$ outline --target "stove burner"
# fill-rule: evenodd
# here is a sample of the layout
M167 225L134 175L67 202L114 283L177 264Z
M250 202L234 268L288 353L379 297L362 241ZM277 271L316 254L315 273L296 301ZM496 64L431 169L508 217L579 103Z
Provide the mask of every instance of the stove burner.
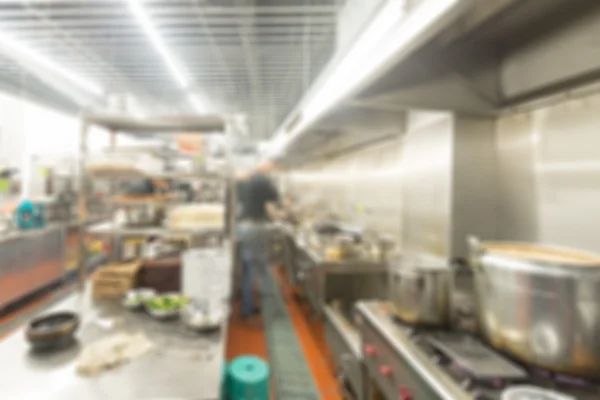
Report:
M378 308L378 317L393 325L394 330L413 344L408 350L418 352L428 359L433 367L461 387L466 397L476 400L600 400L600 379L579 378L557 373L526 365L513 360L510 356L494 349L471 333L447 330L431 327L410 325L398 318L391 306ZM524 386L545 390L544 397L502 397L509 394L508 389ZM405 360L402 354L397 354L399 364L404 366Z
M524 369L508 360L469 335L458 333L444 333L440 332L426 336L427 342L448 359L453 367L460 369L469 377L496 387L502 385L507 381L522 381L528 378L528 374Z

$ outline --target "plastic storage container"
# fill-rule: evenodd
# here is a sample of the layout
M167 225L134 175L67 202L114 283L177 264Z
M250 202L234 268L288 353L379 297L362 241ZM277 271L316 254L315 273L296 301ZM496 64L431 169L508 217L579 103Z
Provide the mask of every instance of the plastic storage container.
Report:
M270 372L268 364L260 358L253 356L241 356L233 360L228 367L228 387L227 395L230 400L269 400L269 376Z
M231 269L229 265L230 258L224 249L191 249L183 253L182 258L182 264L181 285L183 293L191 298L197 300L197 303L205 306L208 312L212 312L219 307L224 307L229 298L231 281Z

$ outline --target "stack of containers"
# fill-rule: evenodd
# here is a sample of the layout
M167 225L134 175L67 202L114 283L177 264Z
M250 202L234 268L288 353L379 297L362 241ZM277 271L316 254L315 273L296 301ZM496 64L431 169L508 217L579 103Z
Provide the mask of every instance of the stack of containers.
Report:
M229 300L231 280L229 263L230 258L224 249L205 249L196 248L185 251L182 256L182 264L183 270L181 276L181 286L184 294L196 300L205 307L209 314L219 313L224 311L224 307Z

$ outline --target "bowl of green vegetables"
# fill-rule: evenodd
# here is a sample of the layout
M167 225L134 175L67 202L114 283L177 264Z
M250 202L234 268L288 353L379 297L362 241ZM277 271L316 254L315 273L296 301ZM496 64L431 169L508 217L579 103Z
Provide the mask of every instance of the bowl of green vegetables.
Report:
M134 289L128 291L123 299L123 306L128 309L136 311L143 309L145 303L156 296L155 290L150 288L140 288Z
M158 295L150 299L145 302L145 307L148 313L153 317L160 320L165 320L174 319L178 317L181 309L189 302L189 298L187 296L177 293L168 293L166 294Z

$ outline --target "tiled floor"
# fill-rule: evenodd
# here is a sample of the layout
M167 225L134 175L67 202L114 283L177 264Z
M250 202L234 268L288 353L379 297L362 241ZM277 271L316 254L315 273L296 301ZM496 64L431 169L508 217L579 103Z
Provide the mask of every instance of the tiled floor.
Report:
M294 297L293 290L287 282L283 274L279 273L278 280L286 301L286 306L309 367L322 400L341 400L333 368L328 355L328 348L325 342L322 323L318 321L311 321L306 310ZM239 355L250 354L259 356L268 361L268 356L264 332L260 327L241 320L238 313L235 309L229 326L227 357L229 361Z

